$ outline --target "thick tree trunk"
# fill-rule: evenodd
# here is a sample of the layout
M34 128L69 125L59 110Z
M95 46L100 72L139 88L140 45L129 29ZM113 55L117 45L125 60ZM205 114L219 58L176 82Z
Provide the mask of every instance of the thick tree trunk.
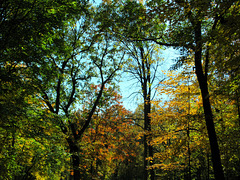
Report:
M146 134L144 136L144 180L147 180L148 178L148 172L147 168L148 164L148 160L146 160L147 156L148 158L149 148L147 140L148 142L148 130L149 124L148 120L149 122L148 117L148 106L146 100L146 93L144 96L144 102L145 100L144 105L144 130ZM146 86L144 89L145 93L146 91Z
M149 113L150 113L151 106L150 108L150 102L148 98L146 93L144 95L144 130L146 134L144 136L144 180L147 180L148 178L148 172L147 168L148 164L148 160L145 159L148 157L152 157L153 155L152 149L151 145L148 144L149 138L149 133L151 129ZM152 176L152 171L150 170L151 178ZM144 88L144 92L146 92L146 87ZM149 165L151 165L150 162Z
M150 176L151 178L149 179L154 180L155 178L155 174L154 169L151 169L150 172ZM148 147L149 147L149 156L152 157L153 157L153 148L150 144ZM153 165L153 161L151 159L150 164L151 167Z
M73 175L70 176L72 176L74 180L80 180L81 178L79 166L80 164L80 160L78 155L79 149L77 145L74 141L73 139L69 138L68 137L67 142L68 142L71 155L72 163L73 171Z
M212 159L213 167L215 178L217 180L224 180L224 175L221 163L220 153L215 130L212 111L210 102L209 98L209 94L207 80L207 74L204 75L201 61L202 59L202 40L201 35L202 37L201 30L201 22L199 21L194 25L195 35L196 48L195 51L195 63L196 73L200 88L202 97L204 111L206 124L210 143Z
M149 116L149 115L151 111L151 105L150 100L148 100L146 110L146 117L147 125L148 133L151 133L151 120ZM153 158L153 149L152 145L148 144L149 157L152 158ZM154 169L151 169L150 172L150 179L153 180L154 180L155 176ZM153 159L151 159L149 163L150 166L154 165L153 164ZM148 140L150 143L151 139L151 134L149 134Z
M149 97L151 95L144 96L145 98L144 97L145 102L144 107L144 117L145 125L144 127L147 134L144 139L144 153L145 159L148 157L153 158L153 148L149 143L151 140L151 134L150 136L151 130L151 120L149 116L149 115L151 111L151 105ZM150 179L153 180L154 180L155 174L153 169L151 169L150 172ZM145 180L147 180L148 176L148 172L146 169L144 174ZM144 163L145 168L145 170L148 164L148 161L145 160ZM149 163L150 166L153 165L153 161L151 159Z
M144 162L144 168L143 166L144 170L144 180L147 180L148 178L148 172L147 168L148 162L146 159L148 156L148 150L147 139L147 135L144 135L144 140L143 138L144 142L144 155L143 156L144 160L143 158Z

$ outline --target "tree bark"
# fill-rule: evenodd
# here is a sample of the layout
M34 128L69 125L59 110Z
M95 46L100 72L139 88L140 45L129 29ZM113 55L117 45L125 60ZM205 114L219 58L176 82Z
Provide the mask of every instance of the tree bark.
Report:
M79 149L77 145L74 141L73 139L69 138L67 138L67 142L68 142L71 155L72 162L73 168L73 176L71 173L71 177L72 176L74 180L80 180L81 178L79 166L80 164L80 159L78 155Z
M195 37L196 46L195 51L195 63L196 73L200 88L202 97L204 111L206 124L210 143L212 159L214 174L216 180L224 180L224 175L221 163L220 153L216 135L211 106L209 98L209 94L207 80L207 74L204 75L203 71L202 62L201 63L202 57L202 40L201 25L201 21L197 21L194 25Z
M144 53L144 49L141 45L139 48L140 48L141 56L142 74L140 77L141 81L142 89L144 104L144 130L146 134L144 136L144 180L147 180L148 178L148 172L147 167L149 163L150 166L153 165L151 158L148 164L148 160L145 159L148 157L152 158L153 156L153 148L148 142L152 141L151 140L151 136L150 138L149 134L151 131L151 119L149 116L149 115L151 112L151 86L150 88L151 80L150 69L150 65L146 58L145 57ZM153 169L151 169L150 172L150 179L153 180L155 175Z
M148 161L145 159L148 157L152 158L153 156L153 147L147 142L150 142L150 138L149 134L151 131L151 120L149 116L149 115L151 111L151 106L150 101L148 97L146 97L144 107L144 119L145 123L144 130L146 131L147 135L145 133L144 138L144 165L145 169L144 174L144 179L147 180L148 178L148 170L147 172L146 168L148 164ZM154 180L155 174L153 169L151 169L150 172L150 179L153 180ZM153 165L152 159L150 159L149 164L150 166Z
M143 138L144 142L144 153L143 157L144 163L144 168L143 166L144 170L144 180L147 180L148 178L148 173L147 169L148 161L146 159L148 155L148 151L147 140L147 135L144 135L144 140Z
M148 133L151 133L151 120L149 116L149 115L151 112L151 103L149 98L146 103L147 103L146 106L146 115L147 129ZM153 164L153 148L151 144L148 144L148 150L150 159L151 157L149 164L151 167ZM155 176L154 169L150 169L150 179L153 180L154 180ZM148 134L148 139L147 139L150 143L151 139L151 136L152 135Z

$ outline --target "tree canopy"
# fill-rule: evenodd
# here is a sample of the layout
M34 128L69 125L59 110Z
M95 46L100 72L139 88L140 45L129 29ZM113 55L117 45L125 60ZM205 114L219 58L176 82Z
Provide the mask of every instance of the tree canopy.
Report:
M240 2L236 0L148 0L144 1L126 0L89 1L85 0L2 0L0 4L0 162L0 179L32 180L37 179L111 179L115 180L130 179L154 180L159 179L238 179L240 175L240 158L239 143L240 117L239 52ZM131 88L127 76L136 80L135 92L140 94L140 99L131 98L138 108L127 110L123 104L121 82ZM163 55L170 46L180 53L173 61L163 61ZM172 64L170 69L166 70L165 63Z

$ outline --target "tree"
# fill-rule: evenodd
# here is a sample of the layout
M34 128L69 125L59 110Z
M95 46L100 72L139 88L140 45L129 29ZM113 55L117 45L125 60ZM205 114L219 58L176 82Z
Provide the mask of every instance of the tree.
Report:
M80 169L79 171L80 160L78 155L79 151L78 143L81 139L84 133L88 127L104 92L104 88L108 83L112 81L121 65L122 55L118 52L118 47L114 46L108 33L103 33L96 36L88 33L93 33L89 24L89 20L87 17L79 22L83 23L72 29L67 28L59 31L58 39L53 39L54 45L49 42L49 46L54 48L55 52L45 57L45 63L40 66L36 65L34 67L39 67L38 74L33 74L35 81L38 81L38 88L41 93L39 98L43 100L45 105L51 112L65 118L58 118L58 122L63 134L65 134L67 143L70 150L73 168L73 175L74 179L81 179ZM92 100L92 104L90 104L87 111L84 115L85 120L82 127L77 127L75 122L71 119L71 112L75 102L82 102L88 95L88 89L91 79L100 83L100 88ZM95 44L95 40L100 42L96 43Z
M135 158L137 149L138 149L138 144L135 140L135 136L133 130L134 127L131 119L128 118L130 112L129 112L122 106L120 101L121 96L117 93L116 88L109 87L104 89L103 97L99 105L96 110L96 114L94 115L91 123L89 128L83 136L83 139L80 143L81 161L81 165L80 167L82 175L82 178L86 179L95 178L107 179L112 178L117 179L122 176L122 172L121 168L125 163L129 164L133 162ZM85 121L82 117L82 115L86 109L82 109L77 111L75 117L78 122L79 127ZM92 91L91 96L95 96L94 94L98 92L99 86L91 86L96 91ZM91 97L87 103L91 105ZM128 174L128 177L132 175L134 174Z
M206 128L202 120L203 114L201 104L201 99L196 78L194 80L194 72L192 71L190 62L186 63L180 72L176 72L170 71L167 78L162 82L158 89L158 93L167 95L170 98L164 102L155 101L154 103L158 107L156 111L151 113L153 128L154 126L153 132L152 145L157 151L154 156L155 164L151 167L158 170L159 174L164 178L175 176L179 178L184 177L184 179L190 179L199 177L206 173L205 159L206 159L209 149L209 145L206 139L207 135Z
M78 1L63 1L59 2L53 1L33 1L29 0L19 1L5 0L0 3L1 14L0 19L0 70L0 89L1 93L0 97L1 101L0 107L1 115L1 137L1 141L3 145L1 149L1 155L6 154L0 158L5 165L1 172L4 178L13 178L18 175L23 175L17 173L26 173L24 169L31 167L35 163L22 163L20 158L16 158L19 154L28 152L25 148L23 152L20 151L22 149L15 147L28 139L24 136L28 136L27 128L31 129L30 125L34 125L33 120L35 116L37 122L40 118L37 116L29 113L35 112L28 110L33 108L32 104L28 102L29 96L37 94L32 78L29 78L29 71L37 71L33 68L30 69L26 64L37 61L40 65L42 61L42 57L50 52L44 49L46 41L51 39L56 29L60 29L66 25L70 19L74 19L81 8L81 12L85 11L84 7L85 3ZM28 138L35 143L32 147L34 150L37 146L34 139L40 134L34 133ZM43 129L42 124L35 123L39 126L33 126L36 131ZM29 121L29 126L25 126L27 121ZM47 143L45 147L49 147ZM39 110L34 111L39 113Z
M144 105L144 132L145 130L144 139L144 162L145 174L145 178L146 180L148 176L147 169L148 165L148 161L147 158L152 158L153 156L153 149L151 145L149 143L151 140L149 135L151 134L151 119L149 115L151 112L151 104L152 96L154 96L152 92L154 82L157 77L159 63L158 59L154 60L158 56L154 55L157 51L154 45L149 44L140 42L136 43L133 42L132 44L129 43L125 46L127 46L127 50L129 53L129 57L131 58L130 63L126 68L126 72L130 73L138 82L140 84L141 88L140 94L141 94L143 99ZM151 176L151 178L154 179L154 173L153 169L150 170ZM149 163L150 167L152 164L152 160L150 160Z
M59 129L57 125L53 120L53 118L46 109L42 109L42 107L37 106L38 102L34 102L30 95L24 98L24 102L18 101L12 101L14 96L14 100L19 99L15 97L25 95L21 93L17 95L16 92L22 92L20 91L13 91L17 87L15 86L10 88L14 94L14 95L9 93L1 95L3 96L10 97L4 101L9 102L8 111L12 113L8 115L2 114L4 115L0 117L6 120L1 120L0 127L1 137L0 142L2 146L0 150L1 157L0 160L2 165L0 173L1 179L30 179L39 176L49 178L59 178L63 176L64 168L61 167L68 167L68 156L64 149L64 143L62 140L63 137L59 133ZM19 109L11 109L14 107ZM18 98L22 100L22 97Z
M0 77L6 82L3 88L8 87L8 70L11 70L10 76L17 74L19 79L24 79L21 82L30 86L31 90L29 94L34 96L35 101L43 110L48 109L48 113L52 114L52 119L60 129L68 144L70 150L73 166L75 179L80 179L79 166L79 157L77 154L79 151L78 142L89 125L97 106L101 99L105 86L114 79L116 73L120 68L123 55L119 53L118 47L114 43L108 33L100 32L92 22L93 19L89 4L83 1L80 2L76 1L56 3L52 2L48 2L40 4L29 1L14 4L6 1L2 3L3 9L1 26L8 31L1 31L2 44L1 55L2 62L1 66L4 70ZM90 80L97 81L102 85L99 91L93 99L93 102L85 115L86 120L81 129L76 130L75 123L71 121L71 112L77 102L84 100L84 96L87 96L87 88L91 84ZM21 23L15 23L16 27L20 26L18 30L23 34L24 39L20 38L17 32L15 38L9 39L7 35L12 33L10 23L14 21L21 19ZM15 73L15 64L21 70ZM22 92L27 92L24 86ZM25 30L30 32L25 34ZM22 100L26 97L21 96ZM8 98L5 96L4 101ZM44 22L38 24L39 21Z
M217 90L217 94L223 94L234 100L235 100L235 105L238 112L238 117L240 117L239 110L239 98L238 94L239 90L239 78L238 74L239 70L239 53L238 49L239 43L238 38L239 40L239 21L238 17L239 7L239 2L235 2L230 8L226 10L226 12L219 15L220 21L214 32L214 37L211 44L209 48L210 54L211 59L214 59L215 65L213 68L217 67L217 70L215 70L215 75L219 77L218 79L220 88ZM229 76L229 78L226 77Z
M165 102L156 101L157 111L151 113L153 126L152 133L152 144L156 152L154 155L154 160L155 164L151 167L155 168L159 175L164 179L177 176L178 178L191 179L197 178L198 179L202 178L207 179L212 178L212 165L209 161L210 146L207 140L207 130L205 125L203 122L203 109L201 106L202 102L198 85L197 80L192 69L193 62L189 58L178 72L168 72L168 78L162 82L158 89L160 94L166 94L169 98L169 100ZM215 120L216 133L220 141L219 142L220 153L222 154L222 164L224 168L226 177L229 178L236 179L239 175L239 169L235 167L239 160L237 157L239 153L238 148L239 144L237 139L239 139L238 133L239 129L238 122L237 110L234 105L234 100L229 99L226 95L216 93L219 89L219 77L216 74L216 69L209 69L209 88L211 91L210 98ZM225 82L222 77L220 80Z
M152 161L148 161L147 158L148 156L153 157L153 150L150 144L148 143L150 140L147 135L151 133L150 117L148 115L151 111L151 102L153 94L152 90L154 87L154 82L158 77L159 58L157 57L159 53L158 49L159 47L149 42L136 41L132 38L138 38L140 39L149 35L156 31L150 31L155 28L158 29L164 29L164 26L160 26L162 25L152 27L154 19L150 22L146 22L146 10L143 4L132 1L125 1L121 2L115 1L110 2L112 3L104 4L100 7L100 17L105 19L101 22L100 26L104 28L104 27L114 35L123 45L124 49L128 54L130 59L126 66L126 72L130 74L138 81L140 88L140 93L142 96L144 103L144 122L145 120L144 128L145 132L144 139L144 179L148 179L148 171L147 169L149 162L151 166ZM151 178L154 179L154 171L150 169ZM104 20L109 17L113 17L110 19Z
M202 0L197 2L192 0L156 1L104 1L96 8L86 0L38 1L27 0L19 1L5 0L0 2L0 120L0 163L4 165L0 169L0 179L31 179L38 178L55 179L66 178L77 179L92 178L131 179L140 177L144 169L144 179L154 179L156 172L164 178L177 178L191 179L212 178L212 166L216 179L224 179L223 169L226 178L239 178L239 138L240 118L239 75L239 1L218 1ZM116 83L120 78L117 73L123 68L139 82L139 89L143 102L133 115L120 106ZM158 80L159 54L160 46L172 46L180 50L181 54L173 68L184 71L172 79L166 80L159 84L153 83ZM165 89L171 99L164 104L152 105L154 88L160 85L166 88L157 95L164 94ZM196 72L196 80L187 70ZM208 155L211 148L212 164ZM138 164L145 162L141 171ZM142 145L143 141L145 149L142 154ZM141 124L140 119L144 119L145 123ZM205 124L201 121L205 115ZM145 159L139 159L141 153ZM206 140L208 136L210 144ZM122 63L127 59L126 64Z
M213 120L213 115L209 98L208 76L209 62L209 49L208 45L214 37L213 33L215 33L216 27L219 25L221 17L227 14L231 7L236 5L235 1L231 1L221 4L220 2L204 1L175 1L167 3L163 2L158 2L152 1L148 4L152 9L148 12L154 12L158 17L161 12L169 14L169 18L168 19L170 23L168 32L165 36L161 34L159 36L164 42L160 42L155 36L154 38L156 43L162 45L183 47L183 49L192 49L194 54L194 58L196 73L198 79L199 85L201 92L203 101L203 105L205 117L211 149L213 165L216 180L217 179L224 179L224 175L223 170L221 165L221 161L218 142L217 141L216 133ZM166 19L163 14L160 18ZM168 35L168 39L166 35Z

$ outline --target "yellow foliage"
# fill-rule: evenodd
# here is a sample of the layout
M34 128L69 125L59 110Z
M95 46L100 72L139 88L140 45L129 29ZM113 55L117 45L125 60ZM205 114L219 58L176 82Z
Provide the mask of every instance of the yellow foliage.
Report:
M192 69L192 62L183 67L184 70L181 72L173 72L175 71L165 72L168 78L162 82L158 89L158 93L165 94L169 97L169 100L164 102L152 102L156 105L161 106L156 112L151 113L152 126L154 125L152 138L151 145L159 149L160 152L154 154L154 161L156 164L148 168L167 170L171 170L184 168L184 165L179 164L185 164L186 158L188 155L188 148L187 144L190 140L190 151L194 149L198 149L200 145L202 148L205 141L202 140L207 137L205 133L206 129L202 127L202 119L198 117L199 112L202 106L202 103L198 85L196 78ZM194 131L198 130L201 132L196 134ZM188 131L189 131L190 137L186 136ZM190 128L195 130L191 130L187 130ZM204 131L200 131L200 130L204 129ZM162 163L158 163L159 161Z

